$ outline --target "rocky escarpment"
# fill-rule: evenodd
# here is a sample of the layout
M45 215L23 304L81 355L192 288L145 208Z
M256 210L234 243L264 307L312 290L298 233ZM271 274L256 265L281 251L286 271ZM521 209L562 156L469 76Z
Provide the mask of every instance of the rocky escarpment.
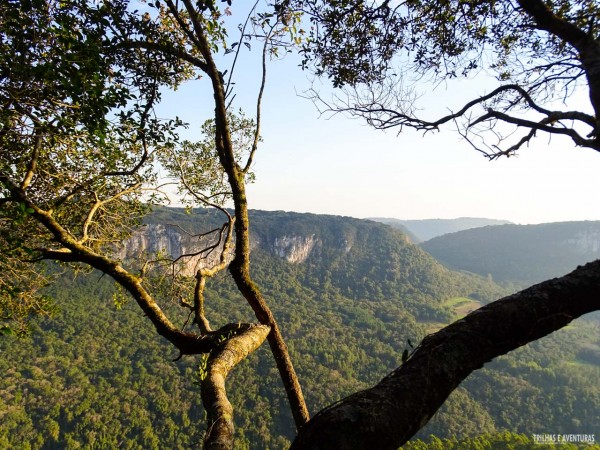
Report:
M177 260L177 267L183 274L192 275L200 268L214 266L219 260L224 245L218 231L222 225L212 215L204 214L190 217L173 210L171 220L160 223L152 214L147 223L130 237L116 253L122 261ZM251 233L251 248L271 254L294 264L301 264L310 259L316 260L322 257L324 248L330 253L345 255L352 249L356 239L356 229L344 223L347 218L331 218L326 228L315 224L313 215L269 213L257 213ZM190 225L190 229L201 230L196 234L188 231L184 225ZM232 258L231 249L227 258ZM206 233L211 228L214 232Z
M273 253L278 256L292 263L300 263L306 261L316 244L321 242L315 237L315 233L308 236L290 236L284 235L280 237L276 237L273 244Z
M274 256L292 264L308 264L325 268L339 265L340 261L357 257L364 258L369 255L369 246L378 245L382 239L388 239L400 248L408 246L419 252L409 241L405 234L376 222L347 217L274 211L250 211L250 244L253 252ZM117 256L123 261L141 261L161 259L179 259L178 270L187 275L193 275L198 268L214 266L220 258L222 247L219 243L219 232L227 219L222 212L208 209L195 209L191 213L181 208L158 207L145 218L145 224L127 240L119 250Z
M123 261L155 261L160 263L167 264L171 261L175 262L176 269L185 275L192 275L200 268L209 268L218 263L223 247L223 243L219 236L218 232L207 234L192 234L177 225L152 223L145 225L137 231L125 242L116 255ZM230 250L228 257L232 258Z

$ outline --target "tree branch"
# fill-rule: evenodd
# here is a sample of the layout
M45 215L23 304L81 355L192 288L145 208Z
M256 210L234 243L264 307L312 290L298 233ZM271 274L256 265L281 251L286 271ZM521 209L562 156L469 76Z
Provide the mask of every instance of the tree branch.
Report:
M401 130L406 127L425 132L436 131L443 125L451 122L458 123L458 119L467 117L471 110L479 108L486 110L464 125L465 131L460 133L470 142L467 133L479 133L475 126L495 120L531 130L515 144L506 149L490 152L484 151L472 143L475 148L491 159L512 154L535 135L535 131L541 131L551 134L557 134L569 136L576 145L600 151L600 141L594 137L594 132L597 122L595 117L579 111L553 111L538 105L528 91L515 83L500 86L488 93L470 101L457 111L433 120L426 120L415 116L409 107L395 109L391 104L395 98L389 92L380 95L371 89L368 93L370 97L361 101L360 97L366 94L347 93L347 99L336 98L339 104L331 104L324 100L314 91L308 93L316 103L324 106L320 112L346 113L351 116L362 117L373 127L382 130L394 128ZM543 116L539 121L513 116L507 113L518 106L523 101L529 109ZM592 132L588 138L581 135L572 124L564 124L565 121L580 124L590 128ZM485 108L488 102L499 102L504 99L508 104ZM505 97L508 93L514 97Z
M134 192L140 188L142 184L138 183L124 189L112 196L104 200L100 200L97 196L95 192L94 193L96 200L89 210L87 215L82 225L81 238L78 242L81 244L85 244L89 239L89 229L94 221L94 217L100 208L111 202L117 200L127 194Z
M210 324L205 314L204 303L204 291L207 278L212 277L227 267L227 256L229 252L233 233L233 225L236 218L230 218L230 221L223 226L227 226L227 234L224 241L219 260L219 263L210 268L200 268L196 274L196 284L194 292L194 305L193 309L195 314L195 320L203 336L211 331ZM221 242L223 229L219 235L219 243Z
M596 115L596 120L592 134L596 142L596 148L600 147L599 141L600 137L600 43L592 32L586 32L570 22L558 16L541 0L517 0L520 6L535 22L537 28L545 31L567 43L576 49L587 77L590 99Z
M129 48L139 48L158 51L165 54L177 57L177 58L181 59L206 72L207 66L205 62L198 58L191 55L183 49L170 44L169 45L160 43L141 41L126 41L123 45Z
M199 270L196 275L196 283L194 291L194 298L193 311L195 316L194 321L199 327L201 335L205 335L211 331L210 324L205 314L204 303L204 292L206 281L206 276L202 275L201 271Z
M235 54L234 59L230 68L228 78L226 83L225 88L226 97L229 97L230 93L231 82L236 66L240 51L242 47L242 42L246 36L245 31L254 11L259 3L259 0L256 0L255 4L249 12L242 28L240 31L240 37L237 43L237 48Z
M261 81L256 107L256 124L252 146L245 166L242 173L246 174L250 170L258 145L260 138L261 116L261 110L262 102L266 81L266 60L267 50L272 31L273 31L276 25L274 23L265 37L265 41L263 46L261 58L261 66L262 72Z
M225 96L224 83L215 63L207 38L199 21L192 18L197 36L201 45L199 49L208 67L206 72L212 82L215 105L215 123L216 127L215 144L220 162L227 174L232 191L236 219L235 226L236 239L235 256L229 267L230 272L239 289L251 307L261 324L269 326L271 330L268 336L268 341L285 388L296 426L299 430L308 420L309 415L298 378L295 371L286 345L275 318L260 291L250 276L250 249L248 208L243 171L236 162L231 139L231 133L227 117L227 106ZM192 8L190 0L183 0L187 8Z
M587 39L587 34L582 30L573 24L555 15L549 7L542 0L518 0L518 4L528 15L534 19L537 28L548 32L575 47L579 52L583 51L582 46Z
M225 380L229 373L234 367L262 344L270 330L269 326L261 325L254 325L237 336L227 340L215 350L211 354L208 360L205 376L201 383L201 390L202 400L207 412L207 430L204 441L204 450L224 450L233 448L234 427L233 420L233 409L226 395Z
M28 166L26 174L21 184L21 189L24 190L29 186L32 180L36 170L40 151L42 143L42 138L41 134L37 133L35 135L35 142L32 155Z
M600 309L600 260L579 267L568 275L544 282L480 308L464 318L425 338L416 350L405 363L372 388L359 392L320 412L301 430L291 449L298 450L319 448L340 450L362 448L395 449L407 441L428 422L453 390L471 373L493 359L560 329L581 315Z
M181 30L194 45L199 46L198 42L193 32L189 29L187 25L181 16L180 12L176 4L173 3L172 0L164 0L178 24Z

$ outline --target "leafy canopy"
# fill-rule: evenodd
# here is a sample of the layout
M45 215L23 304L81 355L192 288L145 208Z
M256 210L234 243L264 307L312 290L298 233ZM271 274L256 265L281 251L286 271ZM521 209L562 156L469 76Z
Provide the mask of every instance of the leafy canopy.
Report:
M331 3L314 0L284 1L287 6L306 11L313 25L309 42L303 48L304 66L329 77L335 87L343 88L340 96L332 102L323 99L314 91L314 96L326 111L341 111L364 118L372 125L380 129L406 127L429 131L449 122L459 121L459 131L471 145L490 158L513 154L540 132L567 136L578 146L600 150L600 34L600 4L591 0L568 1L449 0L368 1L340 0ZM435 83L480 74L496 77L498 87L478 97L467 99L463 107L439 119L421 118L413 91L423 79ZM569 110L563 103L580 88L589 92L590 105L581 109Z
M152 107L160 98L159 85L174 86L186 76L183 63L169 55L141 50L133 45L139 36L155 36L156 41L161 40L162 25L127 9L128 2L47 1L36 0L21 2L3 0L0 4L0 212L1 286L19 286L0 290L2 323L15 321L18 330L24 331L24 318L30 311L49 312L48 303L35 293L50 280L36 273L28 263L45 258L44 252L63 251L63 244L56 242L54 234L38 220L33 220L33 214L43 210L61 225L70 238L89 249L106 251L115 243L120 242L145 208L141 201L142 190L156 180L152 163L155 153L172 144L179 121L162 122L152 115Z

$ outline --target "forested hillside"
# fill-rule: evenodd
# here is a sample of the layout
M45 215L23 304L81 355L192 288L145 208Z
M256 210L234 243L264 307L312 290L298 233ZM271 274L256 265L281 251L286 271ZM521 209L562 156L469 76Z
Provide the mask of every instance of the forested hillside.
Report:
M539 224L535 225L517 225L511 224L470 229L438 237L422 243L421 247L452 269L464 270L486 276L491 275L496 282L512 282L522 286L526 286L546 279L564 275L578 266L600 258L600 221L582 221Z
M447 270L397 231L373 222L339 217L254 211L253 216L254 277L262 286L282 327L312 411L371 384L401 364L403 351L418 343L428 333L486 301L503 296L503 290L486 279ZM50 291L63 307L56 318L37 321L30 337L19 339L8 335L0 339L0 448L130 448L135 449L188 448L202 440L202 409L197 382L202 373L202 358L188 356L174 363L174 349L161 340L135 304L122 304L111 280L95 272L74 278L69 272ZM563 330L489 364L466 380L419 436L464 437L505 430L522 433L589 433L600 421L600 346L598 321L579 320ZM228 391L235 408L236 448L286 448L294 433L292 420L274 364L265 345L232 372ZM206 295L208 317L215 327L234 319L252 321L253 315L229 279L223 276L210 285ZM161 209L147 219L148 229L160 224L167 230L176 225L186 229L218 223L218 216L202 210L187 216L183 210Z

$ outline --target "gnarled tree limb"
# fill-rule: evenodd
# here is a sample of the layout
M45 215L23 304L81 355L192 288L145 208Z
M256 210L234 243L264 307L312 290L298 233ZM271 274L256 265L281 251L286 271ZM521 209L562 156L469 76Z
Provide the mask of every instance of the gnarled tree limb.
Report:
M194 8L189 0L183 1L190 14L199 43L199 50L208 66L205 72L212 82L215 105L215 122L216 126L215 145L220 162L228 176L228 181L231 187L236 220L235 225L235 256L229 266L229 270L239 290L250 305L261 324L269 326L271 331L268 336L268 341L285 388L296 426L299 430L309 419L309 414L299 381L291 360L287 347L274 316L257 286L250 275L250 248L248 206L245 187L245 173L236 161L228 118L225 87L222 75L218 70L206 35L200 23L195 19L190 9Z
M425 425L453 391L468 375L493 359L561 328L579 316L600 309L600 260L578 268L566 276L544 282L480 308L464 318L425 338L408 360L374 387L354 394L315 415L301 431L292 446L292 450L319 449L397 449Z
M577 146L590 148L600 151L600 143L596 137L597 119L593 116L580 111L566 110L550 110L539 105L529 91L516 84L506 84L496 88L490 92L468 102L456 111L431 120L417 117L411 104L403 105L404 98L396 97L393 91L378 87L370 87L364 91L345 87L345 96L336 96L331 102L323 99L316 90L307 91L307 95L315 104L322 113L343 113L353 117L363 118L374 128L384 130L395 128L401 131L406 127L425 132L438 131L442 125L453 123L464 130L459 132L475 149L491 160L503 156L511 156L524 145L530 143L537 131L569 137ZM493 128L499 123L509 124L524 133L517 142L502 149L485 143L483 148L472 141L469 136L479 136L482 132L477 126ZM523 105L540 116L534 117L522 115L519 109ZM462 127L457 124L460 119L466 120ZM504 144L506 137L501 137L499 144ZM588 130L587 136L579 130Z
M204 442L204 450L227 450L233 448L234 427L233 422L233 409L226 395L225 380L229 373L234 367L262 344L271 329L266 325L253 325L248 329L238 335L227 340L211 353L207 363L205 377L201 382L202 400L208 416L207 427Z

